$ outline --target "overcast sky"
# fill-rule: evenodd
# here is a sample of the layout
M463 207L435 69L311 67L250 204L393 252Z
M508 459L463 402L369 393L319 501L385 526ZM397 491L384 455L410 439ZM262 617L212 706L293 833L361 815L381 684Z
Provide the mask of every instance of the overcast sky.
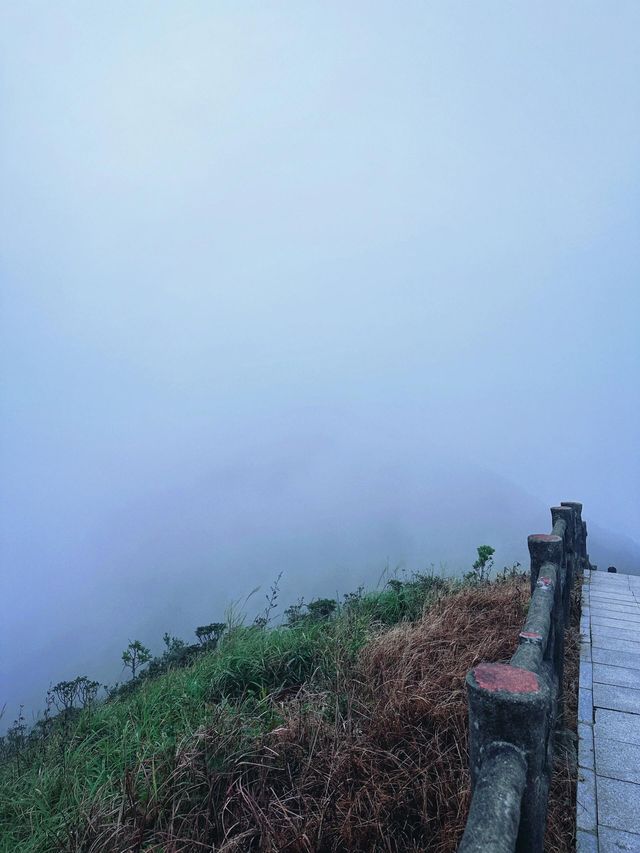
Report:
M285 595L332 593L376 581L384 565L467 567L483 540L499 547L498 560L522 559L527 533L548 527L548 505L564 498L584 501L586 520L617 536L640 540L639 518L640 4L634 2L211 2L0 0L1 494L1 703L37 703L50 682L80 674L120 678L118 656L129 638L140 637L158 649L164 629L182 633L221 616L226 604L284 571Z

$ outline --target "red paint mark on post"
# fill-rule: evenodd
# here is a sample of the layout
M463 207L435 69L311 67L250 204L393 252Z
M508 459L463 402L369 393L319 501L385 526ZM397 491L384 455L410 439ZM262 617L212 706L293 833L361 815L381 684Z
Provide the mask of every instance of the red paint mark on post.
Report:
M551 578L545 576L539 578L536 585L541 588L546 589L550 589L552 585L552 581Z
M533 672L506 664L494 663L484 663L474 668L473 673L476 682L480 688L493 692L504 691L515 693L533 693L539 691L539 684L537 676Z
M523 631L519 633L519 637L527 640L536 641L542 641L543 637L542 633L538 632L530 631Z

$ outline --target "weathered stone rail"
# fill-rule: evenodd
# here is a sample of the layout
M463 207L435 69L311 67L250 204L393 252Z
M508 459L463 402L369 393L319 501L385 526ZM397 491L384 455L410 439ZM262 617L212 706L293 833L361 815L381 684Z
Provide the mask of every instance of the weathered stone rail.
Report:
M564 630L570 615L571 592L576 575L589 567L586 524L582 519L582 503L564 502L551 509L552 529L551 534L537 534L527 537L531 561L531 600L517 649L509 663L482 663L469 672L466 679L469 705L470 764L472 785L472 801L459 853L541 853L543 846L555 734L563 715Z

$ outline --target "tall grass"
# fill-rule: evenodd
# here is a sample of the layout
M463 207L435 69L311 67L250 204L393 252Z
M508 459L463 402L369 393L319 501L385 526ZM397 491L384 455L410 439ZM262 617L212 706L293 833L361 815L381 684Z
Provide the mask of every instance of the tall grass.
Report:
M0 769L0 851L23 853L121 853L137 851L184 853L188 851L325 853L348 850L358 853L453 853L464 825L469 793L464 675L477 661L509 659L529 600L526 580L515 574L498 583L464 584L421 575L376 592L348 596L331 618L318 620L302 613L295 625L269 629L235 625L217 649L205 652L190 665L138 682L137 687L83 712L58 718L47 739L33 739L21 756L21 765L11 760ZM558 853L570 850L565 817L561 832L557 816L551 834ZM571 794L567 773L557 778L553 793L559 803ZM564 814L557 804L551 813Z
M303 685L321 685L335 691L343 669L352 665L366 640L381 627L415 616L448 586L439 578L417 574L412 580L384 590L347 596L334 619L325 621L301 620L299 624L268 629L235 624L219 647L200 656L190 666L173 669L154 679L141 679L133 690L127 689L88 710L58 716L47 737L31 737L15 760L7 759L0 768L0 851L25 851L80 850L81 827L91 826L96 807L122 801L123 790L130 801L156 801L178 754L205 727L216 726L225 748L217 747L214 764L221 769L235 767L239 756L260 736L282 723L277 701Z

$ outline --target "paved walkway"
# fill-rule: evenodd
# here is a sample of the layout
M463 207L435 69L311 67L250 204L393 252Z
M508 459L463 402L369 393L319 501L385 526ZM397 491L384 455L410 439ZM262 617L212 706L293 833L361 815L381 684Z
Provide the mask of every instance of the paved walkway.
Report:
M596 571L585 573L581 630L582 637L578 717L579 734L578 829L578 853L640 853L640 577Z

